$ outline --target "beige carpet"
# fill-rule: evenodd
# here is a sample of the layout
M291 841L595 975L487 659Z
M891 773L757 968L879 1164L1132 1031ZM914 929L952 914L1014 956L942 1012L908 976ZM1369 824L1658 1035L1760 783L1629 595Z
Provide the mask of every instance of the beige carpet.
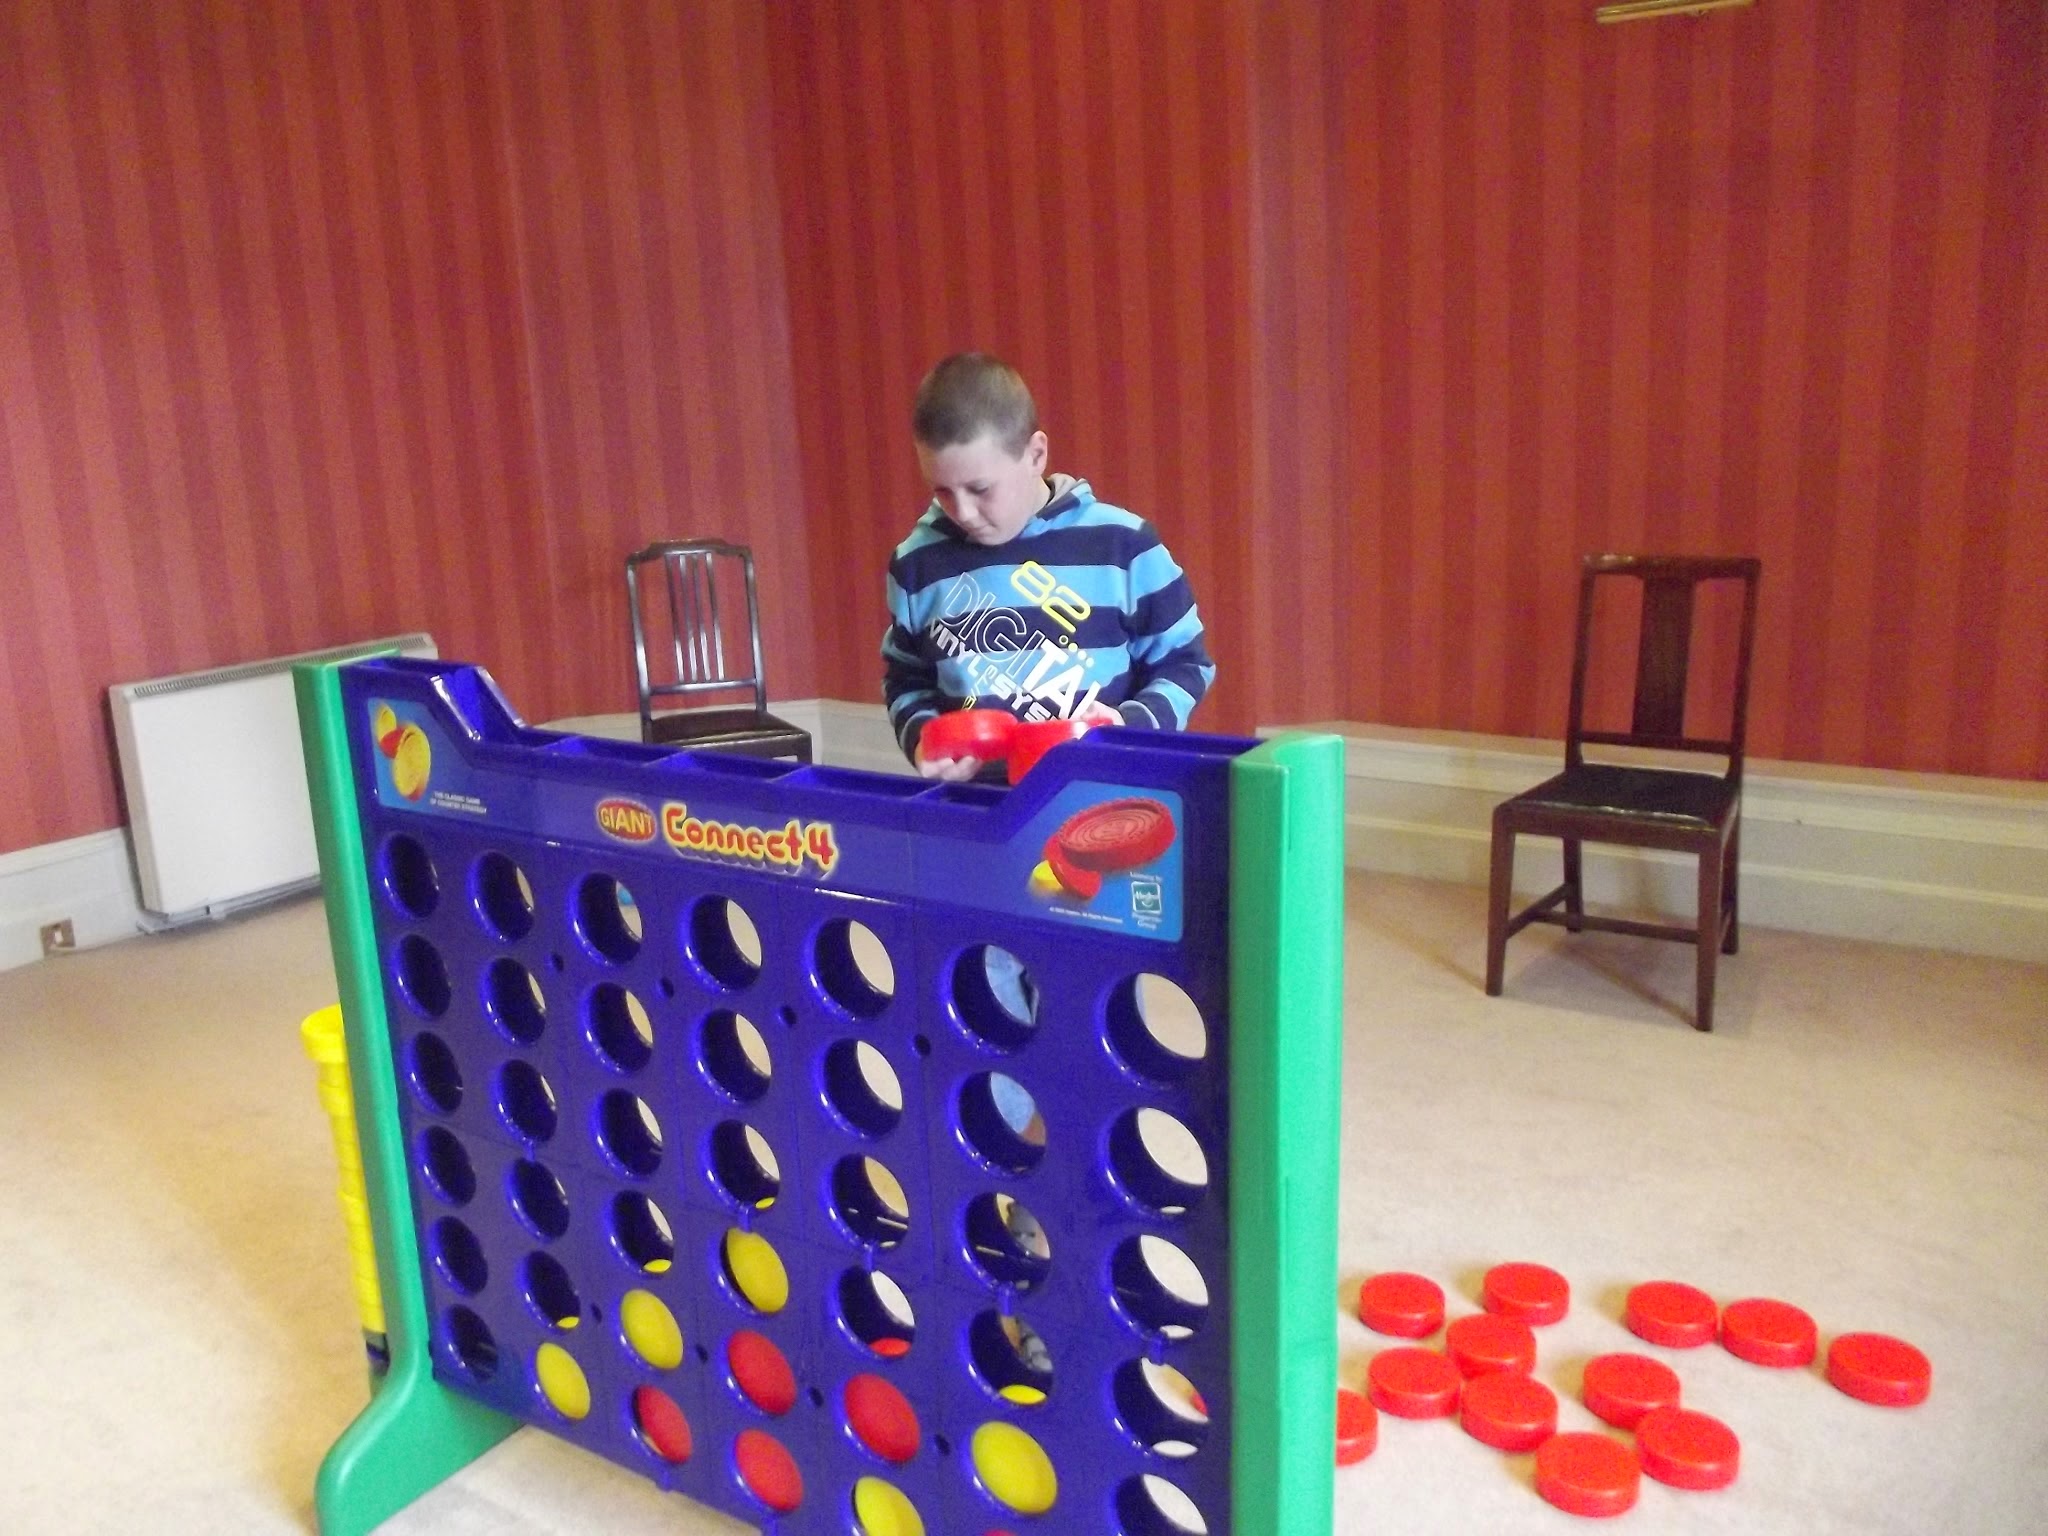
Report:
M1804 1305L1828 1334L1870 1328L1907 1336L1934 1360L1935 1393L1920 1409L1889 1412L1850 1401L1812 1372L1766 1372L1717 1349L1668 1353L1692 1404L1725 1419L1743 1438L1742 1476L1727 1492L1687 1495L1651 1483L1618 1527L1656 1533L2035 1533L2048 1518L2048 969L1752 930L1725 971L1717 1034L1701 1038L1685 1024L1690 951L1608 936L1528 935L1511 949L1507 999L1480 996L1483 920L1477 890L1365 878L1351 890L1342 1252L1345 1298L1375 1269L1419 1269L1451 1291L1453 1315L1475 1309L1479 1275L1502 1259L1549 1263L1574 1283L1573 1315L1543 1334L1539 1375L1562 1390L1565 1428L1593 1427L1572 1398L1585 1359L1633 1343L1617 1321L1625 1288L1643 1278L1683 1278L1725 1299L1764 1293ZM318 1459L365 1398L327 1137L296 1023L334 993L320 908L305 903L183 936L153 938L0 975L0 1297L7 1387L0 1395L0 1533L233 1533L305 1530ZM735 1532L742 1529L527 1430L408 1510L387 1529L410 1533ZM1338 1532L1535 1533L1583 1529L1536 1497L1530 1459L1490 1452L1451 1424L1386 1420L1376 1456L1338 1474ZM1349 1319L1340 1324L1345 1378L1358 1385L1378 1340Z

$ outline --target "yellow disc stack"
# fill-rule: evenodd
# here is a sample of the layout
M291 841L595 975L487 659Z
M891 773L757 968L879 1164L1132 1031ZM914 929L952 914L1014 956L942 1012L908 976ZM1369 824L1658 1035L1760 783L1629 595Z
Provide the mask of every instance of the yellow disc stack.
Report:
M330 1120L338 1170L337 1195L348 1235L357 1308L364 1333L382 1339L387 1332L375 1257L359 1139L355 1118L342 1015L339 1005L329 1005L304 1019L301 1032L305 1049L318 1068L320 1101Z

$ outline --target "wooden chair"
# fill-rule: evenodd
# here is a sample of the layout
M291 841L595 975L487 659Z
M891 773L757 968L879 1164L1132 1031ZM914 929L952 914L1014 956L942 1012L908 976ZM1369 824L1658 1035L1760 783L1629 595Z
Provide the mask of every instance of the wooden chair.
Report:
M792 756L807 764L813 759L810 735L768 712L754 565L749 548L714 540L655 543L628 556L626 574L642 741L770 758ZM726 633L738 610L729 583L743 576L746 633ZM657 641L666 640L673 664L658 675L650 669L650 630ZM664 701L674 701L683 707L662 709ZM721 586L728 596L721 608Z
M1497 807L1493 817L1486 993L1501 994L1507 939L1531 922L1687 941L1697 945L1696 1029L1711 1030L1717 955L1736 953L1738 944L1738 853L1746 713L1760 563L1757 559L1597 555L1586 558L1582 573L1564 771ZM1696 926L1653 924L1584 913L1581 850L1583 841L1677 851L1698 857L1698 915ZM1729 731L1725 738L1697 738L1686 733L1687 686L1697 597L1702 582L1740 581L1742 602ZM1594 732L1585 728L1587 680L1597 586L1639 581L1642 601L1631 729ZM1521 835L1562 838L1564 883L1510 918L1516 838ZM1586 745L1647 748L1725 756L1725 772L1717 773L1585 761Z

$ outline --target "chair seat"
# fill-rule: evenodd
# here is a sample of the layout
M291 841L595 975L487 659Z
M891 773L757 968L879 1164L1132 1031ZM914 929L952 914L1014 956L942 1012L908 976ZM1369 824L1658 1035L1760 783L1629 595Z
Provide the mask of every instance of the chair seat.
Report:
M1583 764L1560 773L1507 802L1511 807L1612 815L1618 818L1648 818L1673 825L1707 830L1723 825L1735 802L1738 791L1727 779L1717 775L1607 764Z
M764 746L781 748L770 755L781 755L781 751L799 751L808 760L810 739L807 732L774 716L747 708L672 711L651 716L647 738L654 743L706 750L753 750L757 753Z

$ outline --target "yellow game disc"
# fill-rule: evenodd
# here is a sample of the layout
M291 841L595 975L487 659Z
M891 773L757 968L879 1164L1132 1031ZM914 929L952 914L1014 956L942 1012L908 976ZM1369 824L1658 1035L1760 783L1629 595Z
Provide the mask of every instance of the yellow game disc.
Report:
M1001 1388L999 1395L1010 1402L1025 1406L1035 1406L1043 1403L1046 1399L1046 1395L1042 1390L1023 1384L1013 1384Z
M628 1344L645 1363L658 1370L672 1370L682 1362L684 1343L680 1327L672 1312L660 1298L645 1290L635 1289L625 1295L620 1306L621 1325Z
M551 1342L542 1344L536 1354L535 1373L542 1392L552 1406L565 1418L574 1421L583 1419L590 1411L591 1399L588 1381L580 1365L566 1350Z
M862 1536L924 1536L925 1527L920 1515L907 1496L891 1484L876 1477L866 1476L856 1482L853 1498L854 1511Z
M982 1483L996 1500L1017 1513L1034 1516L1043 1514L1052 1508L1057 1496L1057 1475L1049 1456L1031 1436L1010 1424L991 1421L975 1431L971 1444L972 1463Z
M774 1247L758 1234L732 1229L725 1235L724 1254L728 1276L747 1303L763 1314L778 1314L788 1303L789 1283L785 1267Z
M1063 894L1064 890L1048 862L1041 861L1033 868L1027 883L1029 894L1041 900L1052 900Z

